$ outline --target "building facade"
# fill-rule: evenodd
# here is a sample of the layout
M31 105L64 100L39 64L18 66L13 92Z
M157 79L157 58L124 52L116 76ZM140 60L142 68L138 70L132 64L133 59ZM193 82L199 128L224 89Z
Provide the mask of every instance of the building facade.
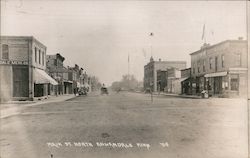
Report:
M175 68L182 69L186 68L186 62L184 61L161 61L161 59L158 60L160 61L154 61L154 60L151 56L150 61L147 65L144 66L144 90L149 89L150 89L155 92L157 91L157 71L160 70L167 70L169 68Z
M167 86L167 70L157 70L157 91L163 92L163 90L164 92Z
M1 102L12 100L32 100L36 97L40 97L48 95L47 92L48 84L52 84L56 85L57 83L54 79L49 76L45 71L46 67L46 47L40 42L31 36L1 36L0 71L1 75L0 80L0 90Z
M192 89L196 89L192 92L195 94L200 94L202 90L207 90L210 95L222 97L239 96L245 96L247 91L246 85L247 83L247 41L240 38L237 40L227 40L214 45L204 44L202 48L199 50L190 54L191 56L191 76L193 81L192 84Z
M191 73L191 68L186 68L188 69L182 69L181 72L181 81L182 79L181 84L181 94L185 94L189 95L192 94L192 88Z
M70 94L72 93L72 87L73 82L69 80L69 71L68 69L64 67L63 63L65 59L61 54L58 53L53 55L48 55L46 56L47 64L47 71L51 77L52 77L58 82L58 86L55 86L51 85L50 88L50 93L53 94L57 95Z
M180 94L181 92L181 71L177 68L171 68L167 69L167 92L170 93Z
M78 89L79 91L80 85L80 80L81 70L80 68L76 63L74 67L68 67L69 72L68 76L70 81L72 81L73 85L72 86L71 93L77 93Z

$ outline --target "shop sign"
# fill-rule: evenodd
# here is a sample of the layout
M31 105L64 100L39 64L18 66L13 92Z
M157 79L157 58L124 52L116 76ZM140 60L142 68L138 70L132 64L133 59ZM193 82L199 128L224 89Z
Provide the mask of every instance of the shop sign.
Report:
M28 61L23 61L9 60L0 60L0 64L4 64L9 65L9 64L16 65L28 65Z

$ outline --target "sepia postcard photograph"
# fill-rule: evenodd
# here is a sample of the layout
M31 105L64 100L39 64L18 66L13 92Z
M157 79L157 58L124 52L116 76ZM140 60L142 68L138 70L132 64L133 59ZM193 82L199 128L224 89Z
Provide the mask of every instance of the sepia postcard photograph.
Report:
M250 1L244 0L117 0L0 0L0 154L0 158L249 158L249 136L250 76L248 67L250 63L249 47L250 9Z

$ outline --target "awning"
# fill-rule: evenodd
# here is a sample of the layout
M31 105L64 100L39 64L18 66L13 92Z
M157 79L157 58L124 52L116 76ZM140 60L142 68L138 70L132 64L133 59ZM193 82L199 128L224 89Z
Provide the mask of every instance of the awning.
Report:
M227 74L226 70L225 72L220 72L212 73L204 75L204 77L213 77L226 76Z
M67 80L62 81L68 83L72 84L73 82L74 81Z
M37 84L42 84L49 83L53 85L58 85L58 82L56 81L51 77L43 70L35 68L34 71L34 83Z
M184 78L180 78L180 82L182 82L188 79L190 77L186 77Z

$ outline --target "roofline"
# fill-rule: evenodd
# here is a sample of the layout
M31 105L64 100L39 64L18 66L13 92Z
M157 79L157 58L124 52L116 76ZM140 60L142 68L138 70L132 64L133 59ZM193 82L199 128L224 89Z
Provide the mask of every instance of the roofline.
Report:
M149 62L145 65L143 66L145 67L151 64L158 63L171 63L169 64L174 63L188 64L187 63L187 61L151 61L153 62Z
M2 40L3 39L25 39L37 42L38 43L44 47L46 50L47 48L47 47L33 36L7 36L3 35L5 36L0 36Z
M153 62L160 63L186 63L186 61L155 61Z
M199 50L189 54L189 55L193 55L198 53L205 49L211 49L219 45L221 45L228 42L239 42L244 43L248 41L246 40L226 40L221 42L220 42L216 44L209 46L206 47L202 49L199 49Z

